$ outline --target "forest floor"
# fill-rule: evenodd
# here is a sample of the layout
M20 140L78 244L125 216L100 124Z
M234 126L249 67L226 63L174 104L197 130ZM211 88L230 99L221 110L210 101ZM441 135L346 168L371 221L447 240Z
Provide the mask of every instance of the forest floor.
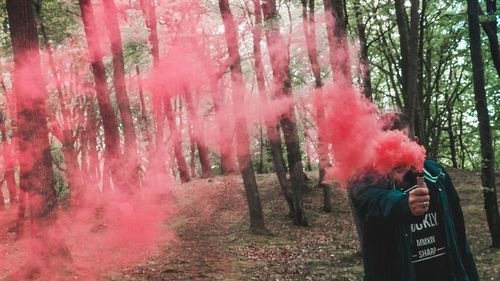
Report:
M139 265L126 268L119 272L110 273L105 279L109 281L178 280L362 280L363 270L359 247L346 192L344 189L334 188L333 193L334 206L331 213L322 212L322 191L313 185L316 179L315 174L310 174L310 186L305 195L304 203L310 227L296 227L287 216L287 206L281 194L276 177L272 174L257 175L266 223L272 235L262 236L253 235L248 232L249 221L241 178L237 176L219 177L197 180L182 186L185 192L178 198L178 217L169 223L176 231L177 237L163 246L160 254ZM449 169L460 196L464 212L468 238L474 252L481 280L500 280L500 251L495 251L489 248L490 242L484 211L479 173Z

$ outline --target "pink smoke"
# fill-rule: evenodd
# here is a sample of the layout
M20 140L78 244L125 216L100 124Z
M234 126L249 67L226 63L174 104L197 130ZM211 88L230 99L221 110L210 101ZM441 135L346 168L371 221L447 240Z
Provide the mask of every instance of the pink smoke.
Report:
M397 167L415 168L421 172L425 158L425 148L410 140L402 131L383 131L387 121L380 118L379 111L375 105L369 101L351 85L344 85L336 84L315 95L314 101L317 108L324 108L325 115L323 120L318 120L319 125L325 135L325 141L332 146L334 160L332 167L327 174L344 186L355 176L363 170L370 167L382 175L387 175Z

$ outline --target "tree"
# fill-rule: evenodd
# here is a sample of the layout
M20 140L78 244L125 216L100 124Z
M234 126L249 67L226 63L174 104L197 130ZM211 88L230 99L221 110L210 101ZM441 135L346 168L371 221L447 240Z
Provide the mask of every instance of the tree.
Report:
M113 0L102 0L105 15L107 19L105 26L106 26L111 44L111 49L113 61L113 83L117 102L123 127L124 140L125 144L125 152L123 157L120 162L126 167L119 183L120 187L125 189L130 192L135 189L139 188L138 166L137 143L137 139L132 118L132 113L130 107L130 101L127 92L125 81L125 76L124 61L121 36L120 32L116 7Z
M354 0L354 10L359 40L360 46L360 63L363 93L364 93L368 100L372 100L372 87L371 76L370 63L368 55L368 47L366 33L366 28L365 19L362 14L362 8L359 0Z
M481 142L481 155L482 159L481 172L484 200L484 205L492 242L492 247L496 248L500 248L500 218L498 206L495 179L495 165L489 114L487 106L484 75L484 67L481 50L480 24L478 13L478 2L475 0L467 0L467 10L471 60L472 64L474 93L476 104L476 109L479 122L479 130Z
M26 275L21 269L18 276L11 276L14 280L31 278L30 274L46 270L50 265L49 260L56 256L70 260L70 254L63 241L59 241L48 233L47 228L55 222L58 202L54 186L54 178L52 168L52 160L48 136L49 132L46 121L47 115L45 105L47 95L43 81L39 50L38 38L34 13L32 7L32 2L28 0L7 0L7 8L15 65L13 81L13 90L17 98L17 121L19 150L18 155L20 170L20 188L29 195L29 209L33 223L32 236L37 244L36 259L40 259L45 264L34 263L28 260L27 265L31 267Z
M497 25L497 21L496 17L497 13L497 9L496 0L486 0L487 20L481 21L481 25L486 34L488 38L491 56L498 76L500 77L500 49L498 40ZM483 12L480 6L476 4L476 8L478 11L479 15L483 15Z
M262 2L262 9L265 22L267 26L265 34L273 73L273 77L274 99L281 99L292 97L292 87L290 77L289 59L285 51L286 47L284 39L280 32L278 24L278 16L276 8L276 4L274 0L266 0ZM307 221L303 207L303 197L302 192L305 187L304 175L295 113L294 108L291 106L286 113L280 117L280 124L283 131L287 151L289 171L291 180L294 209L294 224L302 226L307 226Z
M104 170L110 173L114 176L118 168L117 160L120 159L119 135L117 119L112 109L106 77L105 67L103 61L103 54L100 45L100 39L96 33L97 29L92 4L90 0L79 0L79 4L88 46L89 58L95 83L94 86L97 98L102 124L104 131L105 150L104 157ZM109 189L109 174L103 174L104 188Z
M332 77L335 83L336 82L347 85L351 84L352 79L350 59L348 44L346 36L347 16L345 12L345 0L323 0L325 12L325 20L330 51L330 62L333 74Z
M9 201L11 205L15 204L18 200L17 195L17 186L15 180L15 169L16 163L15 150L14 143L9 143L8 139L6 126L7 120L6 112L0 112L0 128L2 148L2 153L4 169L4 177L7 184L8 191L9 195ZM2 86L5 95L8 95L4 86ZM3 199L3 194L2 196L0 199ZM10 141L13 141L12 137Z
M183 85L182 90L184 93L188 115L191 127L189 129L192 134L192 138L196 147L198 150L202 172L202 178L207 178L212 176L212 175L208 153L208 149L205 144L203 133L203 128L202 124L195 107L194 100L194 96L191 90L187 85ZM191 157L194 161L194 152ZM192 175L196 175L195 174L192 170Z
M62 144L62 150L64 155L66 167L66 180L68 183L70 189L71 199L70 201L75 204L78 204L81 198L83 183L83 179L78 164L78 154L74 146L78 135L73 133L73 128L70 120L74 119L70 109L64 98L63 87L63 82L60 76L54 59L53 48L48 36L43 15L42 14L42 2L38 0L35 3L35 10L37 17L39 27L43 40L44 47L47 53L50 70L54 78L59 105L61 109L62 121L62 125L59 125L52 133ZM54 124L59 124L56 120L55 113L51 114L49 113L50 118Z
M315 24L315 20L314 16L315 10L315 0L302 0L302 6L303 28L305 36L309 59L311 66L311 70L313 74L315 82L315 86L319 93L320 93L323 86L323 82L321 76L317 50ZM330 166L328 159L328 149L327 144L323 141L324 137L323 130L324 126L317 126L318 130L318 143L319 173L319 186L323 189L324 199L323 210L329 213L332 209L331 194L331 187L326 183L324 181L326 173L326 169ZM318 123L321 123L324 118L324 108L320 105L318 105L317 115Z
M292 194L290 190L290 183L287 178L286 166L283 157L283 151L281 137L279 129L279 124L273 124L268 120L263 120L266 128L271 154L273 166L279 182L283 196L287 202L290 216L293 216L293 201ZM260 3L260 0L253 0L253 4L255 20L254 26L252 30L253 40L254 65L260 100L261 104L265 106L268 104L268 97L266 93L265 78L264 69L261 46L262 34L262 11Z
M169 92L169 94L164 95L163 106L164 104L164 111L167 118L167 121L171 134L172 143L175 157L180 178L182 183L185 183L191 181L191 178L189 174L185 159L184 154L182 150L182 139L181 130L177 126L171 101L173 100ZM161 116L158 118L162 118Z
M415 127L416 135L420 138L423 145L428 146L425 142L426 138L425 133L425 129L423 125L423 117L419 108L420 101L418 89L419 73L419 62L421 46L419 46L419 23L420 19L419 12L419 0L411 0L410 16L409 20L403 0L395 0L396 19L400 38L401 57L401 61L400 65L402 74L402 88L404 103L404 111L410 118Z
M240 172L242 176L247 200L249 208L250 222L250 230L255 233L267 233L265 226L260 198L250 155L249 139L248 130L245 117L237 113L243 106L245 90L241 65L241 60L238 49L238 38L232 14L228 0L219 0L219 7L225 31L225 38L229 55L232 87L233 99L233 109L235 117L235 127L237 142L237 158Z

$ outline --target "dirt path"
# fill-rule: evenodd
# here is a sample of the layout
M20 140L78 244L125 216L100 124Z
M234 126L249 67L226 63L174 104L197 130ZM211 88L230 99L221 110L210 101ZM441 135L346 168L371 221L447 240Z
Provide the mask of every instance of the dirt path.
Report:
M245 206L241 194L232 190L239 185L239 178L235 177L218 177L207 180L201 180L182 186L182 190L178 195L178 215L172 223L177 235L175 239L167 242L160 255L138 266L125 269L122 273L106 280L132 280L136 281L151 280L238 280L234 266L235 261L228 252L223 238L229 234L231 226L220 222L241 221L241 216L245 215Z

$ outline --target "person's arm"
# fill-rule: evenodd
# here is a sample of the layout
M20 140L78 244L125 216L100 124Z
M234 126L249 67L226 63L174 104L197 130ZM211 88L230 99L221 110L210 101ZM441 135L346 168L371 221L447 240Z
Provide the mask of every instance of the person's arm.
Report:
M444 182L448 199L453 216L454 225L457 236L457 240L462 261L469 278L469 280L479 280L479 278L477 270L471 250L466 238L465 224L462 210L460 204L460 199L452 181L450 177L444 169L442 168L444 176L445 174Z
M350 188L350 195L357 212L361 220L368 221L391 221L398 222L411 221L413 217L410 211L409 204L409 194L396 190L386 188L388 183L386 180L379 180L375 183L371 184L367 184L366 181L359 181L352 184Z

